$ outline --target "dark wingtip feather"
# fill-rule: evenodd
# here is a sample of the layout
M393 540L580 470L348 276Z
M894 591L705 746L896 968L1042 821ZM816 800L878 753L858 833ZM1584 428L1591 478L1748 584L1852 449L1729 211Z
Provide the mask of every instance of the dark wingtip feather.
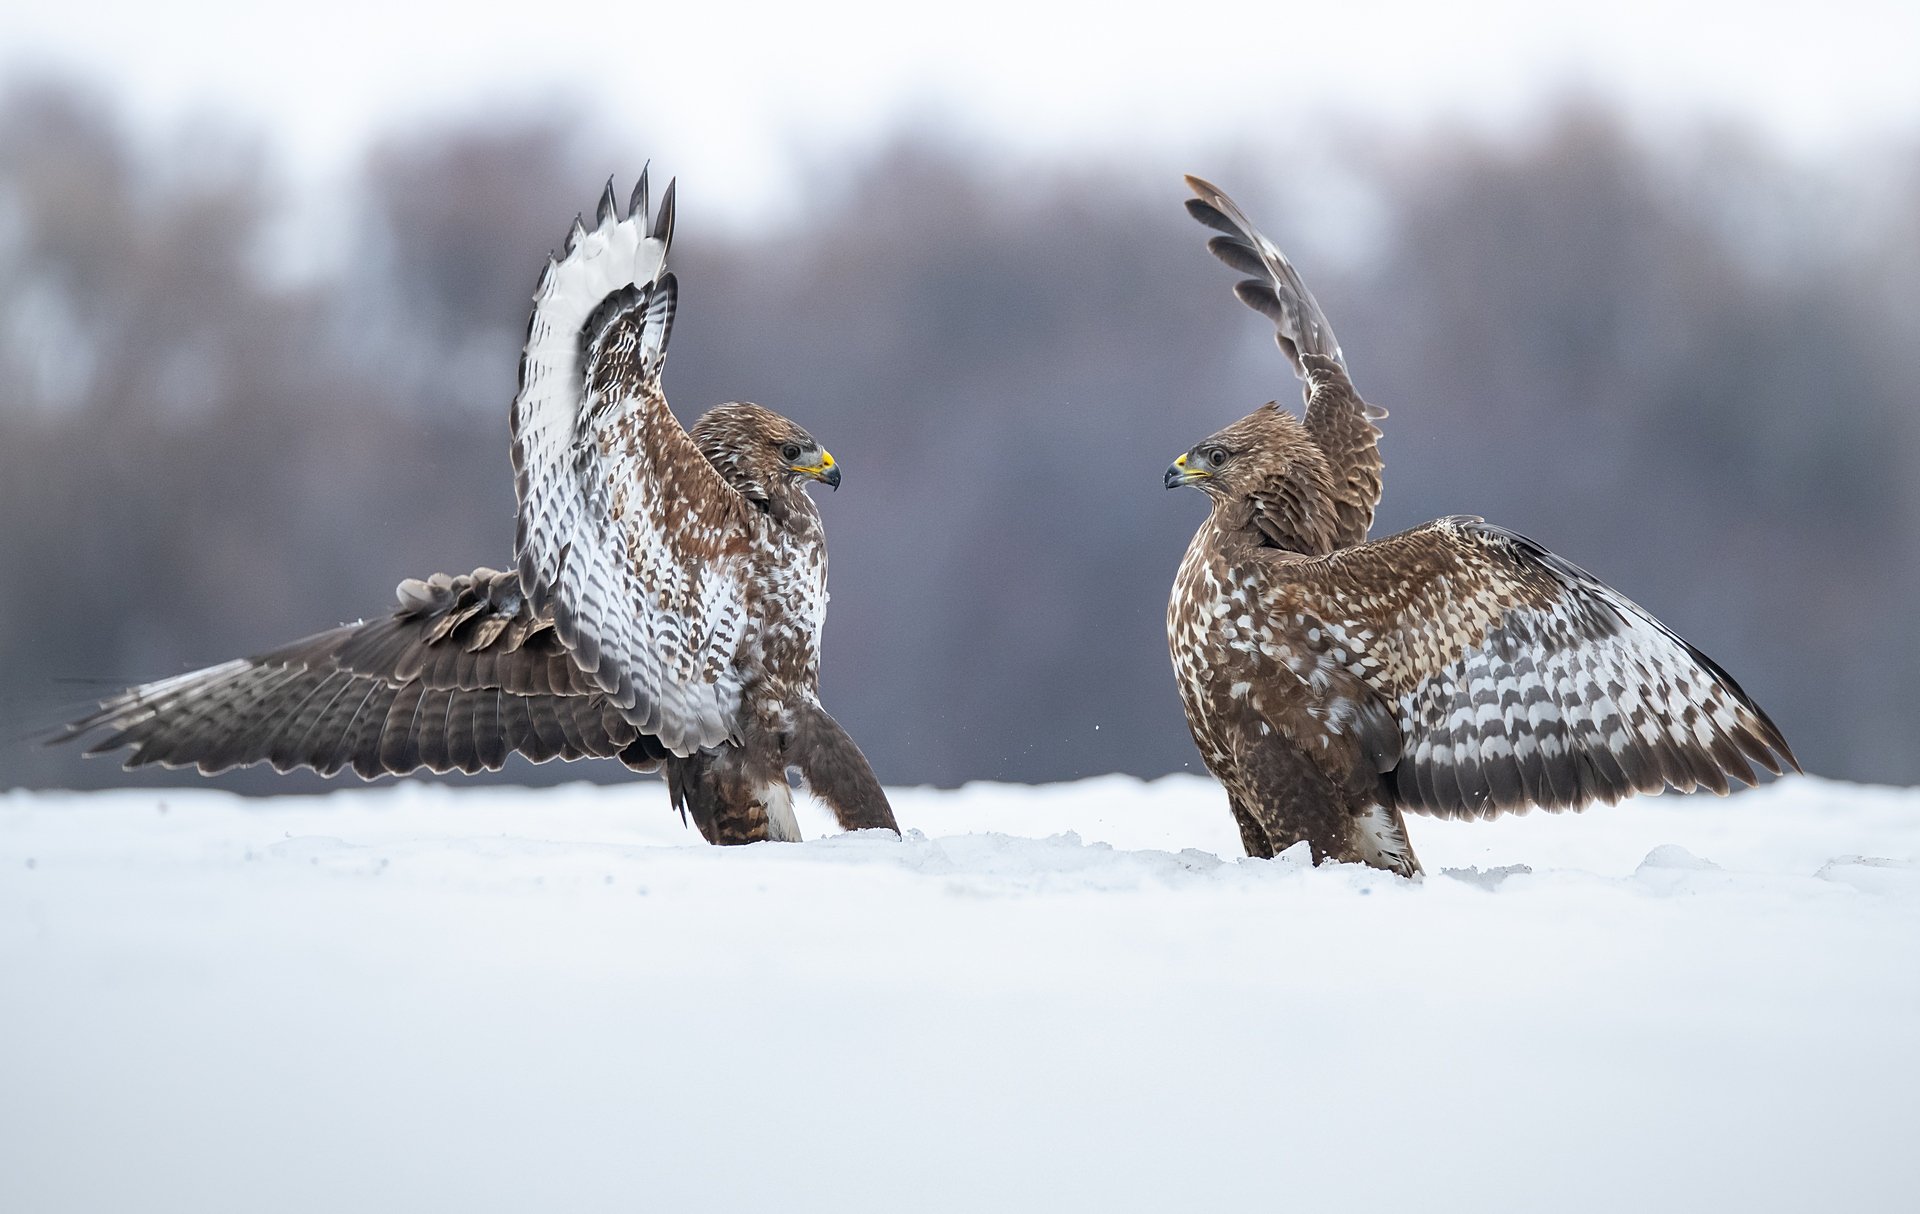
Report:
M50 727L33 735L38 746L49 747L63 745L74 741L95 728L100 720L100 713L97 711L85 718Z
M1194 218L1205 226L1230 235L1237 235L1240 231L1239 227L1223 213L1211 204L1201 199L1196 198L1185 200L1185 207Z
M1749 701L1761 731L1761 742L1772 750L1794 773L1805 774L1804 770L1778 727L1765 712ZM1761 759L1776 774L1786 774L1771 758Z
M1208 239L1207 248L1219 259L1237 272L1264 279L1267 273L1266 265L1256 250L1243 239L1236 236L1220 235Z
M614 189L614 179L610 175L605 184L596 212L596 223L604 227L611 219L616 222L621 218L618 212L618 202Z
M677 183L677 178L671 179L661 199L660 211L655 221L652 231L652 236L670 246L673 232Z
M88 745L82 751L83 758L105 754L130 744L132 740L123 733L109 735ZM123 768L131 768L138 753L137 749L123 764Z
M1239 300L1264 316L1274 324L1276 344L1303 379L1306 373L1299 347L1289 335L1290 331L1297 328L1296 319L1268 282L1249 279L1235 284L1234 293Z
M638 218L644 223L649 217L649 175L650 161L643 168L629 199L628 212L628 219Z
M1234 295L1243 303L1266 316L1277 325L1289 324L1291 318L1287 309L1270 283L1264 280L1247 279L1235 284Z
M1698 648L1668 630L1699 664L1706 668L1725 688L1736 702L1751 714L1753 728L1758 736L1751 741L1759 746L1775 752L1795 773L1804 774L1804 770L1777 725L1726 669ZM1743 729L1736 739L1741 750L1776 774L1784 774L1772 755L1755 752L1755 748Z

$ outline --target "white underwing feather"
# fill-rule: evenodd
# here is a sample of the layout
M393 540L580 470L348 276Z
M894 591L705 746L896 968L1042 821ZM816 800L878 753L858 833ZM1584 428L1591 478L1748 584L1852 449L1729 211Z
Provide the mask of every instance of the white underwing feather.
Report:
M523 588L537 606L552 608L557 630L577 659L637 727L677 755L729 741L737 732L743 679L737 658L748 627L748 561L729 541L742 530L743 501L702 456L668 409L658 384L671 327L676 284L668 271L670 184L657 226L644 209L621 220L616 207L602 206L597 227L575 230L565 257L550 264L537 293L513 413L514 449L519 497L517 553Z

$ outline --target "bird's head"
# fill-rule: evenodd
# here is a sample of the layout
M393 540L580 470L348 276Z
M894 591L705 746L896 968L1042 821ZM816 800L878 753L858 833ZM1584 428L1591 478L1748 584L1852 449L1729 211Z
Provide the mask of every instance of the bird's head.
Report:
M1325 454L1296 416L1271 403L1213 434L1178 457L1164 474L1166 488L1195 485L1211 498L1216 523L1229 531L1246 531L1261 543L1314 556L1332 550L1338 521L1332 474Z
M1232 501L1270 490L1285 480L1304 459L1324 466L1324 459L1296 416L1270 403L1213 434L1178 457L1166 471L1163 483L1170 489L1187 485L1195 486L1217 501Z
M696 422L691 434L703 454L739 492L762 503L798 494L805 481L816 481L837 489L842 474L834 459L806 430L790 420L762 406L747 402L731 402L710 410Z

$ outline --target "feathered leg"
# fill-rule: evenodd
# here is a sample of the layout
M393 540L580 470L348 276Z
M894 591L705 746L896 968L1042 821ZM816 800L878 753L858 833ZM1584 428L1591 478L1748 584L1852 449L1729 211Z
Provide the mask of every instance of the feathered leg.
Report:
M1409 876L1419 873L1399 809L1381 804L1379 797L1340 786L1314 759L1277 733L1243 737L1238 748L1237 788L1232 798L1249 854L1256 855L1242 810L1263 833L1270 856L1306 839L1316 864L1328 860L1363 863Z
M1242 736L1238 741L1235 798L1241 802L1264 833L1272 854L1278 854L1301 840L1309 842L1314 862L1338 857L1347 843L1350 829L1344 801L1332 780L1291 742L1276 734Z
M739 747L728 747L715 751L702 751L688 758L668 758L663 765L672 804L689 818L707 841L716 845L736 845L768 840L795 842L802 840L791 804L791 792L783 773L751 773L745 770Z

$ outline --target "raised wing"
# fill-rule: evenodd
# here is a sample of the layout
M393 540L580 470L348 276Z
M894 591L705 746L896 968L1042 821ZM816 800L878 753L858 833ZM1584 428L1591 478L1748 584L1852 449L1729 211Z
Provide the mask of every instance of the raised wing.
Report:
M1185 201L1189 213L1198 221L1222 234L1209 239L1207 248L1230 267L1251 277L1235 285L1235 295L1274 322L1277 342L1304 380L1308 375L1301 356L1319 354L1344 368L1344 359L1329 322L1303 281L1279 248L1256 229L1238 206L1219 188L1191 174L1184 179L1197 197Z
M1731 780L1755 784L1754 763L1777 774L1799 767L1779 729L1725 671L1629 599L1531 540L1473 517L1453 517L1322 558L1269 564L1273 609L1304 616L1287 661L1298 676L1357 675L1381 697L1399 724L1399 762L1383 776L1399 807L1448 817L1485 817L1531 805L1560 810L1662 789L1729 791Z
M1341 349L1324 313L1290 262L1274 243L1257 230L1231 198L1207 181L1189 175L1185 180L1196 195L1185 206L1198 221L1220 233L1209 240L1207 248L1230 267L1251 277L1235 284L1235 296L1275 323L1275 340L1302 380L1306 405L1304 421L1308 433L1325 454L1331 475L1331 497L1338 521L1334 544L1343 547L1364 542L1382 491L1377 421L1388 416L1385 410L1363 401L1351 382Z
M668 187L657 218L649 219L644 172L623 220L609 184L592 231L576 219L563 259L549 262L536 294L512 417L518 507L516 551L521 582L536 610L550 610L559 636L580 666L635 726L677 755L726 741L734 734L745 676L740 662L749 620L751 508L705 459L668 407L659 385L678 289L665 265L673 227L673 184Z
M645 769L662 757L577 666L547 620L534 615L512 574L482 568L471 574L402 582L392 614L318 634L259 657L230 662L129 689L67 727L59 740L90 737L89 754L133 747L125 765L195 766L207 774L265 761L282 771L304 766L330 776L348 767L365 778L426 768L437 772L495 770L515 751L534 761L620 756Z

